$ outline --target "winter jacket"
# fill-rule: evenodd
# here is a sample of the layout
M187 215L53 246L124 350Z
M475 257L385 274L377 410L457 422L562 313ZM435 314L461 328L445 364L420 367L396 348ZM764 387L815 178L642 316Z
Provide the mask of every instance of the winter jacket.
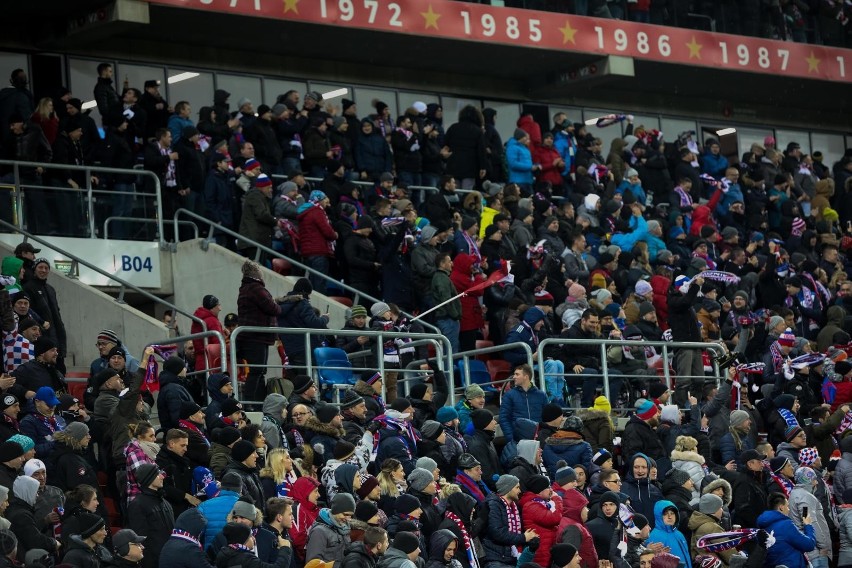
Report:
M816 545L815 531L812 525L805 526L804 533L799 531L788 516L776 510L767 510L757 518L757 527L773 533L776 542L767 551L765 566L779 566L783 565L789 568L805 568L809 565L804 554L815 549Z
M215 565L218 568L288 568L292 557L288 554L279 554L274 562L265 562L259 559L252 551L246 550L240 550L229 547L222 547L217 555Z
M393 156L385 137L374 129L368 136L359 130L354 149L354 153L357 169L362 172L366 172L371 176L377 176L384 172L391 172L393 169Z
M731 410L730 405L730 400L732 383L726 380L721 382L716 394L709 402L705 402L701 404L701 413L709 418L709 433L712 445L718 447L721 439L728 431Z
M176 375L168 371L162 370L159 375L160 389L157 399L157 408L161 426L164 432L178 427L180 407L183 402L193 402L193 398L182 383L182 379Z
M526 492L521 497L519 504L521 510L524 530L534 529L538 534L541 542L535 553L534 562L542 566L549 566L551 559L550 551L553 545L558 542L558 533L563 513L563 506L561 497L554 493L551 499L546 504L537 494Z
M702 482L705 476L704 464L706 459L700 454L695 451L680 451L674 450L671 452L672 468L681 470L688 474L694 483L696 490L701 487Z
M288 296L284 302L278 304L279 310L277 321L278 327L292 328L328 329L328 320L317 315L310 303L309 298L299 298L299 296ZM283 334L279 337L288 356L303 355L305 351L305 339L302 335L290 334ZM322 337L314 334L310 339L311 349L318 347L322 344Z
M468 452L472 454L482 465L482 480L490 489L495 490L495 476L499 476L502 472L493 442L494 436L494 432L478 430L474 430L471 435L466 435L464 438L468 446Z
M541 421L543 408L548 402L547 395L533 384L526 390L516 386L504 394L500 405L499 422L502 432L508 439L512 439L513 426L518 418L523 418L537 422Z
M414 440L410 440L405 434L393 426L389 425L378 432L379 438L377 458L375 459L376 463L380 463L389 458L394 458L400 461L405 471L406 476L415 469L416 455L416 445Z
M842 495L845 490L852 488L852 436L848 436L841 440L841 458L836 467L834 477L833 486L833 490L838 504L843 504Z
M678 529L676 524L673 526L666 525L663 520L663 509L672 507L677 508L671 501L661 500L656 503L654 507L655 527L651 532L648 539L646 540L646 544L659 542L671 549L670 553L678 557L681 561L680 566L691 568L692 558L689 547L684 536Z
M598 558L602 560L610 558L610 544L614 538L615 532L620 526L617 510L612 517L605 517L602 512L597 516L586 523L586 527L592 536L594 545Z
M514 565L515 559L512 552L513 547L521 548L526 542L523 532L510 532L506 501L496 493L492 493L487 497L488 509L488 519L486 533L480 537L485 553L485 562L496 562ZM520 518L521 512L520 508L516 502L517 514Z
M203 307L199 307L195 311L193 315L203 321L208 331L217 331L223 334L223 327L221 321L209 310ZM208 369L208 364L206 350L204 345L205 338L192 339L196 355L195 360L195 369L199 370ZM191 335L203 332L200 324L193 320L190 331ZM214 336L206 337L207 345L214 345L219 344L219 340Z
M534 330L535 325L546 317L542 310L535 308L530 308L525 311L523 315L523 324L520 324L507 333L505 341L506 344L519 342L528 344L534 353L536 352L538 340ZM528 362L526 351L522 348L514 348L504 352L502 357L512 365L520 365Z
M453 267L450 278L457 293L467 292L469 288L484 281L485 277L480 273L471 276L471 267L477 258L467 253L458 253L453 260ZM460 298L461 308L461 314L460 331L480 330L484 325L484 320L480 299L484 293L484 289L469 292Z
M591 445L583 440L581 434L567 431L559 430L552 436L546 439L543 446L542 459L551 479L554 479L558 468L557 463L561 460L565 460L569 466L582 465L589 471L593 454Z
M614 449L613 439L614 437L612 420L606 412L593 409L581 409L577 411L577 415L583 422L583 437L590 445L594 453L602 448L608 450L611 454Z
M243 496L250 497L254 503L259 505L265 502L263 495L263 491L257 471L253 468L250 468L242 463L231 460L221 473L223 478L227 473L232 471L238 474L242 478L243 484Z
M298 220L301 254L306 257L313 256L334 256L334 244L339 236L332 226L324 209L315 203L307 202L298 208Z
M306 561L318 558L326 562L334 561L335 568L339 568L344 556L345 549L350 543L349 526L339 527L332 518L330 509L322 509L316 521L308 531L308 535L306 551Z
M176 518L190 506L184 498L186 494L192 494L193 470L188 457L179 455L171 451L164 445L158 454L156 460L156 464L166 475L164 481L164 496L173 508L173 514Z
M532 156L529 148L517 140L513 138L508 141L506 148L506 160L508 167L509 175L508 179L509 183L526 184L532 184L534 180L532 169L533 165Z
M172 534L163 546L160 556L159 567L164 568L213 568L208 560L208 556L204 553L202 540L208 522L197 508L189 508L175 520L174 529L187 533L198 541L198 545L184 536Z
M396 548L390 547L384 553L379 560L378 564L378 568L417 568L419 565L409 559L407 554Z
M68 548L62 559L63 565L70 565L79 568L97 568L101 566L110 566L113 558L110 552L103 545L97 545L93 550L84 542L79 535L73 535L68 542ZM22 549L19 538L19 550ZM45 550L53 550L49 548Z
M238 312L238 321L240 326L253 326L270 327L276 325L276 318L280 313L280 308L264 285L263 281L250 277L243 277L241 283L237 300ZM271 334L257 333L243 333L238 337L243 341L251 341L270 345L274 344L274 338Z
M673 290L669 292L668 299L668 306L669 316L668 323L670 327L674 341L681 342L699 342L702 340L698 325L695 311L693 307L696 303L696 300L700 287L692 284L685 295L678 291Z
M199 504L198 510L206 520L206 527L204 531L204 543L206 547L213 543L214 539L222 530L227 522L226 518L231 511L234 505L240 498L239 494L230 490L222 489L215 497Z
M137 534L146 537L146 550L148 550L143 561L143 568L157 568L159 563L159 557L163 547L170 536L175 522L172 506L166 501L163 490L156 491L146 487L128 504L127 515L127 528L133 529Z
M235 207L233 185L230 172L222 171L217 168L209 172L205 181L204 196L207 214L212 221L230 229L234 229L234 213Z
M55 549L55 539L48 537L41 532L36 520L34 507L10 492L9 503L5 516L11 524L11 529L18 541L19 558L23 558L24 554L31 549L39 548L51 551Z
M243 200L242 214L239 226L239 233L247 238L267 247L271 248L273 230L277 223L271 209L271 200L264 195L260 189L252 188L246 194ZM242 248L249 248L250 243L238 240L237 247Z
M342 563L340 564L340 568L375 568L379 558L370 552L361 540L357 542L352 542L346 549Z
M815 533L816 547L813 551L807 553L808 558L812 561L816 560L819 556L827 556L830 562L832 557L832 540L829 526L826 520L826 514L830 513L825 511L819 500L812 492L813 488L805 485L796 485L789 495L789 517L797 528L803 528L802 517L803 508L807 507Z
M706 551L700 551L697 547L697 543L698 539L706 535L719 532L725 532L717 518L699 511L694 511L691 516L689 522L689 527L692 532L690 547L690 551L693 556ZM714 554L728 566L735 550L731 549Z
M840 540L839 553L837 562L838 566L845 566L852 565L852 506L840 506L838 516L839 534Z
M732 503L734 507L732 511L732 523L739 524L745 527L755 527L760 514L766 511L768 495L765 486L766 477L764 472L755 473L747 470L743 467L740 471L723 473L721 477L730 483L732 490Z
M451 281L448 273L442 270L436 270L432 277L430 289L431 296L437 304L453 298L457 295L456 289ZM450 319L458 321L462 319L462 305L460 299L457 298L436 309L434 315L436 319Z
M636 479L633 475L633 462L638 458L642 458L647 460L650 468L651 462L649 458L641 453L636 453L628 463L627 471L628 473L624 480L621 491L631 499L631 505L634 510L644 515L653 529L655 525L654 506L658 501L662 500L662 493L658 486L647 478Z
M47 458L54 445L53 438L53 434L58 431L64 430L66 426L65 421L62 417L54 415L56 427L52 428L36 415L38 411L33 412L35 413L27 414L20 422L20 433L32 439L35 444L36 457L43 460Z
M659 476L662 478L670 468L670 461L660 438L647 422L633 414L624 430L622 437L622 454L630 462L637 454L642 453L658 462Z
M107 513L103 498L100 492L97 473L95 469L86 458L85 452L82 448L75 450L63 443L57 441L53 451L46 462L48 475L47 483L64 491L68 491L82 484L90 485L97 490L99 503L97 513L107 519Z
M450 126L446 133L444 141L445 145L449 147L452 153L447 161L447 173L458 179L479 179L479 171L488 169L488 157L486 151L486 139L480 121L476 115L478 111L471 112L471 109L462 109L458 122Z

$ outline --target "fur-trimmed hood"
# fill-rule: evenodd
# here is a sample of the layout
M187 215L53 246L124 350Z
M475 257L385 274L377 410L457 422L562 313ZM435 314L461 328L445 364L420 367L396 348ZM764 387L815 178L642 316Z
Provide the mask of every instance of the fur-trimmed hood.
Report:
M671 457L672 461L677 461L677 460L694 462L704 466L705 462L705 458L701 455L694 451L683 451L673 450L671 453Z
M305 429L319 434L323 434L332 437L341 438L345 435L345 431L343 427L337 428L329 424L322 423L314 416L309 416L304 425Z
M600 410L589 408L581 408L576 412L576 416L582 420L584 424L588 423L589 421L602 420L609 420L610 417L608 413Z
M369 397L373 398L376 394L371 385L368 384L364 381L359 379L352 388L355 392L363 397Z
M732 498L732 488L729 482L720 478L707 483L702 490L702 495L713 491L721 487L723 490L723 501L726 506L730 505Z

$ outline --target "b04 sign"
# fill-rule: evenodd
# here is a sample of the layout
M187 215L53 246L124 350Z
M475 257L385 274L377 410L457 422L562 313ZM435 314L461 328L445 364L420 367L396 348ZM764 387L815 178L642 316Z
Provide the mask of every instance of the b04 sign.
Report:
M153 269L153 263L150 256L144 257L137 256L121 255L121 271L141 272L146 271L150 273Z

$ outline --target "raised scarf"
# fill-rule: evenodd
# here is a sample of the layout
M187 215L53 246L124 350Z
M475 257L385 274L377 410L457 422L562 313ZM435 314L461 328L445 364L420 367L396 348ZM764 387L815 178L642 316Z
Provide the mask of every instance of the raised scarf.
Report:
M849 410L843 418L839 426L835 432L835 434L839 437L848 429L852 426L852 410Z
M184 419L179 419L179 427L192 431L198 434L203 440L208 447L210 447L210 443L205 434L192 422L188 420Z
M508 531L511 533L521 534L523 532L521 528L521 519L517 504L513 502L508 501L505 497L501 496L502 499L506 506L508 522Z
M758 529L744 528L728 531L708 534L697 539L696 546L712 553L716 553L725 551L740 547L752 540L756 539L758 535Z
M790 410L779 408L778 411L779 415L784 419L788 427L799 426L798 420L795 416Z
M461 534L470 568L479 568L479 563L475 548L472 543L464 524L458 516L451 511L447 510L445 514L446 517L455 523Z

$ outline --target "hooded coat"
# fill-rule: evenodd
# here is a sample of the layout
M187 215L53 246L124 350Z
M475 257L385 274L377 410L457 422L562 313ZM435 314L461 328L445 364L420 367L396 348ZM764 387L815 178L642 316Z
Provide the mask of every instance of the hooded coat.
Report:
M226 518L240 497L239 493L226 489L221 489L216 497L203 502L198 506L198 510L206 521L206 527L203 536L203 541L205 549L212 544L215 538L222 530L227 522ZM182 514L179 519L183 517Z
M692 514L689 521L689 527L692 532L690 544L690 552L694 555L707 552L698 550L696 544L698 539L706 535L719 532L725 532L720 523L720 520L713 516L696 510ZM736 551L733 549L723 551L713 554L729 566L731 558Z
M557 543L560 524L563 516L563 506L562 499L556 492L547 503L539 495L527 491L522 495L519 503L524 530L533 529L538 533L540 540L539 546L535 553L534 562L542 566L549 566L551 562L551 547Z
M627 470L628 473L624 479L622 489L622 493L631 498L631 505L634 510L644 515L653 529L655 525L654 505L663 498L662 492L656 484L650 481L647 477L638 479L633 476L633 467L635 460L641 458L647 460L650 469L652 462L651 458L640 452L631 457Z
M277 393L270 393L264 400L262 408L263 416L260 426L260 429L264 436L268 449L270 450L283 447L282 444L286 444L286 438L283 434L282 427L283 420L282 415L282 410L288 406L288 399L282 395Z
M222 403L232 396L221 392L218 387L219 382L224 374L218 373L213 373L207 379L207 389L210 400L205 410L205 423L208 430L212 432L212 428L218 419L221 412Z
M458 293L467 292L469 288L485 281L485 276L480 272L474 275L471 274L471 267L477 260L474 256L464 253L459 253L453 260L453 268L450 276L450 280ZM480 299L484 293L484 288L466 293L460 300L462 313L460 324L460 331L471 331L481 329L484 325L484 319Z
M159 375L160 389L157 399L157 408L161 426L164 431L178 427L180 407L183 402L193 402L192 396L182 383L182 379L170 371L162 370Z
M293 525L290 530L290 535L297 557L304 562L305 557L308 532L318 517L320 510L317 504L313 503L309 500L309 495L319 486L319 482L310 477L301 477L293 484L291 495L296 505L293 516Z
M651 543L660 542L671 549L670 553L680 558L682 567L691 567L691 557L689 546L684 536L677 528L677 523L672 526L666 525L663 520L663 511L668 508L674 508L677 512L679 518L679 511L676 505L670 501L666 500L661 500L656 503L654 507L655 529L654 527L645 543Z
M632 461L635 456L641 453L657 461L659 465L659 477L664 476L670 468L670 459L666 452L661 439L649 424L633 414L624 430L622 438L622 453L627 459Z
M325 508L320 511L316 521L309 529L306 550L306 561L318 558L326 562L335 562L335 568L339 568L344 556L345 549L350 543L349 526L338 526L331 516L331 510Z
M202 548L183 536L172 534L163 546L160 555L159 568L213 568ZM203 546L203 540L207 525L207 520L197 508L190 508L179 515L175 522L174 529L188 533Z
M615 512L611 517L604 516L602 509L597 516L586 523L586 527L592 536L595 549L599 559L609 559L610 545L616 530L620 525L618 509ZM613 499L617 499L617 495L611 492L605 492L604 495L608 495Z
M557 469L557 465L560 460L564 460L572 467L577 464L582 465L589 471L593 454L591 445L584 441L580 433L562 430L558 430L554 435L546 439L543 447L542 458L550 478L554 480Z
M846 313L844 309L840 306L835 305L828 308L826 315L826 324L822 328L816 338L817 344L817 351L824 352L833 345L832 339L835 333L839 331L843 331L844 320Z
M129 503L127 512L128 522L126 528L130 528L140 535L146 537L146 549L150 551L145 556L142 564L143 568L158 568L159 559L163 546L170 537L175 521L172 506L165 500L163 491L156 491L146 487Z
M446 511L449 511L456 515L462 522L468 534L471 545L474 546L473 540L476 535L473 534L473 521L471 520L477 503L474 498L462 492L458 492L449 496L446 503ZM454 521L445 516L439 525L436 534L444 530L448 530L454 535L458 542L458 547L454 558L459 561L463 568L471 568L463 537L461 530Z
M426 568L453 568L458 566L459 562L454 558L447 562L444 561L444 552L451 542L456 541L458 547L460 544L463 548L464 545L452 531L444 529L435 532L429 539L429 560L426 565Z
M813 561L821 555L826 555L830 561L832 557L832 536L826 518L826 514L820 501L814 494L815 487L811 486L806 479L803 483L797 484L790 493L789 500L789 517L797 528L803 527L802 518L803 507L808 507L809 515L813 521L812 525L814 529L816 541L816 548L812 551L807 553L809 560Z
M478 179L480 171L488 169L489 162L486 150L486 138L483 129L483 119L478 109L471 107L464 107L459 113L459 121L449 127L444 138L445 145L449 147L452 153L447 161L447 173L458 179Z
M581 408L576 414L583 422L583 437L591 445L593 453L603 448L607 450L612 454L614 450L614 443L613 445L614 431L613 424L608 413L592 408Z

